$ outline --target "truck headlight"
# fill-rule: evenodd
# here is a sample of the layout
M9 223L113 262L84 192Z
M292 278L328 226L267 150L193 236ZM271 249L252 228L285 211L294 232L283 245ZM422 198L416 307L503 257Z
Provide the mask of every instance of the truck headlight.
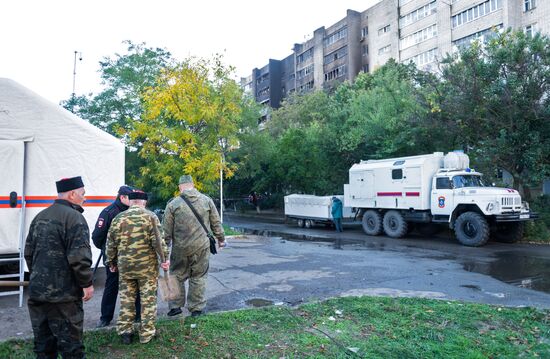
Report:
M499 210L499 202L497 201L491 201L493 202L489 202L486 207L486 212L494 212Z

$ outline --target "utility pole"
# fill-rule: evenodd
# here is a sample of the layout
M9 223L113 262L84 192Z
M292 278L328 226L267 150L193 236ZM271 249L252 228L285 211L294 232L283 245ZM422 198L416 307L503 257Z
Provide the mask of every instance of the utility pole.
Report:
M80 61L82 61L82 52L74 51L74 58L73 77L73 82L72 95L72 99L76 98L75 97L75 89L76 77L76 73L77 55L78 55L79 62Z

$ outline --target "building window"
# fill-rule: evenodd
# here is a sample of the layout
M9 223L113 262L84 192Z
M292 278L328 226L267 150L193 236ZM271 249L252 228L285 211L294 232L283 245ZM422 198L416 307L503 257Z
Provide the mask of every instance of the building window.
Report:
M361 31L361 37L363 38L367 37L368 33L368 26L364 27L363 27Z
M299 79L303 78L313 72L314 66L314 64L310 64L310 65L302 69L297 71L297 78Z
M339 40L347 37L347 25L339 30L325 38L324 41L324 47L326 47L334 43Z
M433 48L433 49L427 51L410 58L402 62L405 62L403 63L411 62L415 63L418 68L433 62L436 60L437 48Z
M401 39L401 49L403 49L421 42L434 37L437 36L437 25L433 23L433 25L418 31Z
M363 45L362 48L362 56L367 56L368 54L368 45Z
M529 11L535 8L536 6L536 0L524 0L524 12Z
M529 37L530 37L534 36L537 31L536 28L536 24L529 24L531 25L527 25L524 29L524 33Z
M270 91L270 89L271 88L267 87L265 88L264 88L258 91L257 96L258 97L262 97L268 95L269 95Z
M433 1L428 4L417 9L399 18L399 24L401 28L416 22L428 16L437 12L437 6L436 1Z
M345 46L329 54L324 57L324 64L329 64L338 59L345 57L347 54L347 46Z
M390 32L390 26L389 24L383 27L378 30L378 35L380 36L382 35Z
M314 85L314 81L312 80L303 85L299 86L298 91L301 92L308 91L312 89L313 89Z
M391 45L388 45L383 47L378 50L378 54L381 55L387 53L389 53L391 50Z
M367 64L363 65L362 70L363 72L368 73L369 71L369 66L370 65Z
M451 17L452 28L458 27L464 24L475 20L490 13L494 12L501 9L503 0L489 0L482 3L464 11L455 15Z
M491 39L495 37L503 27L503 24L499 24L499 25L480 31L462 38L453 41L453 45L454 45L459 49L470 46L471 42L478 40L482 43L487 43Z
M296 61L297 64L299 64L309 59L313 56L313 48L311 48L309 49L297 56Z
M346 72L346 66L344 65L342 65L324 74L325 81L330 81L342 76L344 76Z

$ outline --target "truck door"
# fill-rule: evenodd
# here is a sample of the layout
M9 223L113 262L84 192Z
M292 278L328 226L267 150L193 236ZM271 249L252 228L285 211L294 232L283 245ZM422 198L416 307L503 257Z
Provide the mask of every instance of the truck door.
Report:
M350 180L351 192L352 196L356 199L370 199L374 198L374 176L372 171L360 171L356 172L350 173Z
M22 219L23 213L23 187L25 148L23 141L0 140L0 171L2 178L0 182L0 254L14 254L19 253L19 248L21 233L23 225Z
M447 177L435 177L435 183L432 187L431 198L431 211L433 215L442 215L449 216L454 208L454 199L451 179Z

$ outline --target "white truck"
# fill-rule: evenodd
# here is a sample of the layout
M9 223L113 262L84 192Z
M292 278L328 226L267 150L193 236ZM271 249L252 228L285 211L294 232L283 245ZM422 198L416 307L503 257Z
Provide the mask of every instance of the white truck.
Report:
M320 196L300 194L292 194L284 197L284 205L285 217L288 219L295 219L299 227L304 228L311 228L317 223L328 225L332 224L332 219L331 210L333 197L337 197L343 202L343 195L325 196ZM351 221L355 218L355 214L352 208L343 206L343 222Z
M344 185L344 206L356 208L365 233L369 235L379 235L383 231L390 237L399 238L405 236L414 226L420 233L428 234L437 230L437 224L447 224L455 233L461 244L468 246L480 246L485 244L491 235L498 241L510 243L518 241L523 236L524 222L537 217L531 212L527 202L523 202L518 192L514 189L490 187L484 185L481 173L469 168L469 157L462 152L451 152L445 156L441 151L432 154L398 158L362 161L349 169L349 184Z

